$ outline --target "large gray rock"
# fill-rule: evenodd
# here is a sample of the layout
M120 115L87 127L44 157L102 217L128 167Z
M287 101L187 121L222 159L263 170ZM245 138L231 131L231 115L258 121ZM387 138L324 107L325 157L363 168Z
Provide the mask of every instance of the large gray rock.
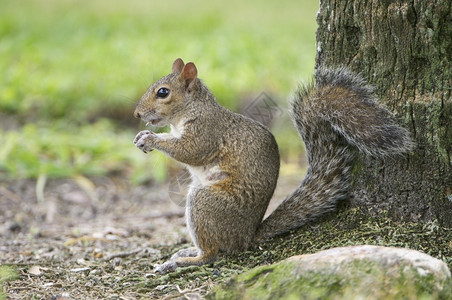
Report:
M451 273L445 263L426 254L410 249L364 245L358 246L335 248L312 254L295 256L272 265L257 267L235 277L225 284L215 288L207 297L213 299L361 299L452 299L452 284Z

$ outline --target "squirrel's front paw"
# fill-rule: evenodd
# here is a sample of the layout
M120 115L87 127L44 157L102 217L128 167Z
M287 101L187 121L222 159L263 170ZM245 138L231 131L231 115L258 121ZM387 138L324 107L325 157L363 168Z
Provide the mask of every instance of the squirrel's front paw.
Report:
M155 133L152 132L148 130L146 130L138 133L135 138L134 141L135 146L141 150L145 153L146 153L153 150L153 142L156 137Z
M155 273L159 273L162 275L166 274L170 272L174 272L177 268L177 265L175 261L171 261L171 260L159 265L155 265L154 270Z

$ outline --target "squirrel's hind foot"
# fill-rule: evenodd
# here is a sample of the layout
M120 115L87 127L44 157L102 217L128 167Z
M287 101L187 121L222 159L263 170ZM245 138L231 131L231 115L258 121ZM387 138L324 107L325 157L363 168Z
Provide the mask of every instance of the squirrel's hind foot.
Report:
M154 273L166 274L170 272L174 272L179 267L183 267L192 265L196 265L200 266L201 265L210 263L216 260L217 252L213 251L210 253L201 253L198 249L193 247L193 248L182 249L173 255L170 260L160 265L154 265Z
M191 248L187 248L179 250L179 251L172 255L170 260L175 260L182 257L194 257L198 256L199 252L199 250L198 249L194 247L189 247Z

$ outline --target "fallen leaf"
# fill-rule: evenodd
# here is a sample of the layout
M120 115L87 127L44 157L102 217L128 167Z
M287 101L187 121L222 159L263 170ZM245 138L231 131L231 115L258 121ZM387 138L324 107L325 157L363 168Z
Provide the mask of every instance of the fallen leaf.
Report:
M93 256L96 258L103 258L104 256L104 254L101 249L96 248L96 249L93 250Z
M53 286L55 284L52 282L48 282L50 283L46 283L41 286L44 287L44 288Z
M80 267L82 268L78 268L70 269L70 272L81 272L88 271L91 269L88 267Z
M35 266L31 266L28 271L29 274L33 275L38 276L42 274L41 269L41 267L36 265Z

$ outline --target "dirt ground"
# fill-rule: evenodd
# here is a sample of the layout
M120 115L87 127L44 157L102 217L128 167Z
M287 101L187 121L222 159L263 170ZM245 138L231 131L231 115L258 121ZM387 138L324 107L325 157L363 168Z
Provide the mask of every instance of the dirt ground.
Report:
M185 225L183 201L186 176L182 174L161 185L148 184L135 187L122 177L96 178L76 177L69 179L56 179L20 180L0 182L0 299L67 299L201 299L215 286L227 281L233 276L258 265L269 264L297 254L314 253L328 248L365 244L409 248L424 252L445 261L452 270L452 228L443 228L435 221L426 223L396 222L383 212L370 217L363 209L345 206L316 224L311 224L237 255L231 256L220 256L219 260L210 265L187 267L165 275L153 273L153 266L166 260L177 250L191 246ZM299 167L285 167L282 171L276 192L268 211L272 210L283 198L299 184L303 175Z
M196 272L189 268L172 275L161 276L153 273L153 265L164 261L173 251L190 246L183 216L184 209L180 195L172 195L173 185L159 185L132 186L122 178L92 178L78 177L70 179L59 179L19 180L0 183L0 266L13 266L18 278L2 283L7 299L150 299L170 298L199 299L217 283L244 269L239 265L229 265L223 268L225 261L204 267L196 267ZM282 176L274 205L283 198L286 192L294 189L298 180L288 179Z

